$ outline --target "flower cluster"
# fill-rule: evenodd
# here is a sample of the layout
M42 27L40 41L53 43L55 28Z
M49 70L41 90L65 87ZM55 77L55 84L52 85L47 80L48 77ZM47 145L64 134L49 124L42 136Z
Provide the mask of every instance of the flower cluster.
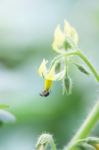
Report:
M60 25L58 25L55 31L54 36L54 40L52 45L53 49L53 50L57 52L57 56L51 61L50 66L51 67L47 68L48 61L44 59L43 60L38 70L40 76L43 77L44 81L44 89L42 93L40 95L45 97L49 95L50 91L50 90L52 86L53 81L60 80L62 81L63 88L63 92L67 92L65 93L70 94L72 89L72 81L69 75L69 65L71 61L72 56L79 54L78 46L79 38L77 33L75 29L66 21L64 21L64 30L61 30ZM84 67L76 63L73 64L82 72L88 75L90 75L89 74ZM57 69L56 69L59 64L60 66L60 68L57 73Z
M55 31L54 37L54 41L52 45L54 50L57 52L60 52L60 50L65 50L72 49L78 45L79 39L78 35L75 29L76 28L74 28L66 21L64 21L64 29L62 32L60 25L58 25Z

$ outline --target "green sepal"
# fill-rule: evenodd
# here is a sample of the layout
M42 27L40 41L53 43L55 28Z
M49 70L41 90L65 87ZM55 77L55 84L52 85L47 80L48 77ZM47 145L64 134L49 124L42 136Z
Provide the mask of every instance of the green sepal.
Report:
M61 62L58 62L55 68L55 72L57 73L61 71Z
M70 45L69 41L65 40L63 44L64 49L67 50L72 48L71 43Z
M95 147L92 146L92 145L85 143L81 143L77 146L79 149L80 150L96 150Z
M91 145L95 144L99 144L99 138L95 137L89 137L84 140L89 144L93 144Z
M70 95L72 92L72 81L70 77L71 76L66 75L66 76L63 81L63 93L67 92L65 93L68 95Z
M91 75L90 74L82 65L76 64L75 63L76 67L80 70L79 71L87 75Z

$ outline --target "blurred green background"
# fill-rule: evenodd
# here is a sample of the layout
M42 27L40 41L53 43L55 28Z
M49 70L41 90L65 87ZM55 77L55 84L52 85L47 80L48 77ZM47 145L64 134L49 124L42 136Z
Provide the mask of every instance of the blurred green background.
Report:
M46 0L1 0L0 3L0 103L5 103L10 105L9 111L13 113L16 117L17 121L13 124L6 124L0 128L0 150L35 150L35 145L38 138L40 134L45 133L50 133L52 134L59 149L62 149L75 133L82 123L98 97L99 92L98 89L98 85L92 75L89 78L72 68L71 75L73 82L73 92L71 96L62 95L62 87L61 83L56 82L53 87L50 97L44 98L40 97L39 94L42 90L43 86L43 81L39 76L37 72L39 65L44 57L45 58L51 60L55 56L55 52L52 49L53 34L58 23L62 25L65 18L77 29L80 37L80 47L86 54L97 69L99 69L99 61L98 63L99 55L99 1L97 0L92 1L88 0ZM94 135L99 136L99 124L97 124L95 128L91 134Z

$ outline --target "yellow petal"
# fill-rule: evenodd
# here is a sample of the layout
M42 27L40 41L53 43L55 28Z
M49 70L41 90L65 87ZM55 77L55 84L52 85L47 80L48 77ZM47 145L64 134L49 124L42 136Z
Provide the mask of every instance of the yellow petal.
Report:
M53 66L46 75L45 78L48 80L53 80L51 81L55 80L55 66Z
M51 88L53 81L51 80L45 80L44 89L45 90L49 90Z
M62 80L64 77L66 72L65 68L60 72L56 74L55 71L55 66L53 66L50 71L49 71L45 77L47 80L55 81L56 80Z
M45 76L45 75L47 71L46 64L49 62L47 60L43 59L43 60L38 70L38 71L40 75L41 76Z

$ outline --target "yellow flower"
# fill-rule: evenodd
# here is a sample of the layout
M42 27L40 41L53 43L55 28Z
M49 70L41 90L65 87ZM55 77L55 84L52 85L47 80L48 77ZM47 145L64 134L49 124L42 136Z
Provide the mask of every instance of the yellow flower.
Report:
M43 77L45 81L44 82L44 91L49 91L52 86L53 81L58 80L62 80L65 74L65 69L64 69L60 72L59 73L55 73L55 66L57 65L53 65L50 69L47 69L46 65L48 62L48 60L47 62L44 58L40 66L38 71L41 77L42 76Z
M38 71L40 76L44 76L44 72L45 74L47 70L46 69L46 64L49 62L46 60L44 58L40 66Z
M75 29L65 20L64 23L64 30L63 31L61 30L60 25L58 25L55 31L54 36L54 41L52 45L53 49L58 52L61 50L59 49L68 49L68 48L72 47L72 42L76 47L77 45L79 40L78 35Z

